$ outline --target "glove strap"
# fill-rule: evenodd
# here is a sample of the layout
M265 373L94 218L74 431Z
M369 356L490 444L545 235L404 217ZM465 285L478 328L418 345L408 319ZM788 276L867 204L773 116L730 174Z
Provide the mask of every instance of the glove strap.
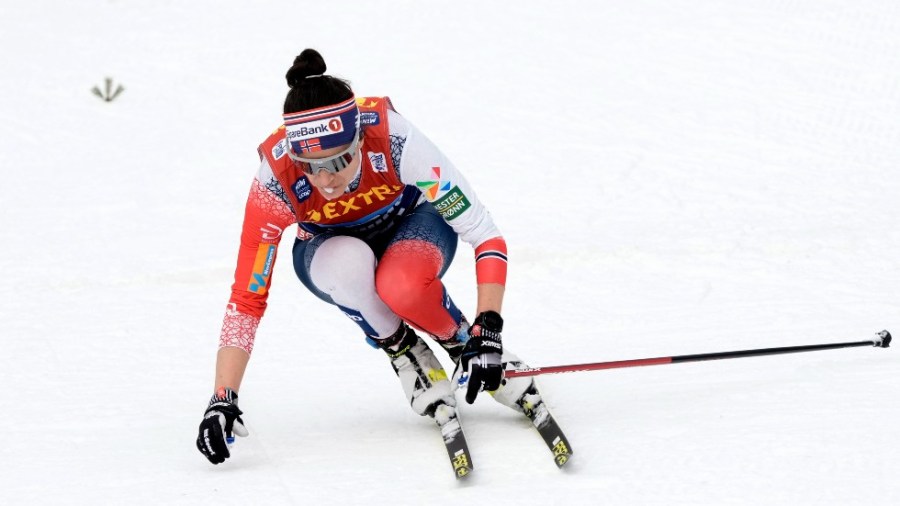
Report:
M475 320L469 331L472 338L466 345L467 351L463 354L479 354L491 352L502 353L502 347L501 334L503 326L503 320L499 313L492 311L486 311L479 314Z
M490 310L481 313L477 316L473 324L473 327L478 326L485 330L498 333L502 332L503 326L503 319L499 313Z
M474 337L480 337L499 342L501 333L503 328L503 319L500 314L494 311L486 311L479 314L476 318L469 333Z
M213 395L207 408L207 412L214 406L225 407L223 406L232 405L237 406L238 400L238 393L227 387L219 387Z

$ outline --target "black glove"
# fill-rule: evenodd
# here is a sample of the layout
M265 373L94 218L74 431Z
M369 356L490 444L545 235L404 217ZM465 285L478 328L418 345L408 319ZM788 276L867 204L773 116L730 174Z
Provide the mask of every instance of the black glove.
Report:
M499 388L503 377L501 333L504 319L495 311L486 311L478 315L469 330L469 338L462 352L455 375L458 385L468 384L465 398L467 403L472 404L481 390L493 391Z
M204 414L204 418L199 427L199 433L196 443L198 449L211 463L216 464L224 462L230 455L228 444L234 441L233 433L243 437L249 435L240 416L242 412L237 406L238 395L229 388L219 388L210 401L209 405Z

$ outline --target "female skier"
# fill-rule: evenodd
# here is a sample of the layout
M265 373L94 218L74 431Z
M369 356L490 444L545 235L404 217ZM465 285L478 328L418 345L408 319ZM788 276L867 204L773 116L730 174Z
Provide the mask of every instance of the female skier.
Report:
M447 373L415 329L427 334L448 352L457 369L452 379L465 389L466 402L473 403L479 391L488 390L498 402L521 411L540 398L530 377L504 380L504 367L521 365L501 344L503 321L500 315L507 270L506 244L488 212L460 172L427 137L394 110L388 97L356 97L346 81L325 74L326 64L317 50L305 49L285 75L290 88L284 103L283 124L258 146L261 163L248 195L234 282L219 341L214 393L200 426L196 447L215 465L230 456L226 442L234 435L247 436L237 405L237 393L253 347L256 330L265 309L277 247L287 226L299 224L292 251L294 269L301 282L321 300L337 307L360 327L370 344L386 352L414 412L437 418L455 416L455 399ZM476 260L477 305L471 325L454 304L440 279L453 259L458 237L473 246Z

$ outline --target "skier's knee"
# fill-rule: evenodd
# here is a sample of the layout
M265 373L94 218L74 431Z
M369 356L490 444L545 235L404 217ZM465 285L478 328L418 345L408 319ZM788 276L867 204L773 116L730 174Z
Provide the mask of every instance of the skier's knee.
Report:
M359 291L361 281L373 279L376 261L374 254L369 246L361 240L353 237L345 236L336 236L325 241L318 248L310 266L310 278L318 289L332 296L339 295L349 292Z

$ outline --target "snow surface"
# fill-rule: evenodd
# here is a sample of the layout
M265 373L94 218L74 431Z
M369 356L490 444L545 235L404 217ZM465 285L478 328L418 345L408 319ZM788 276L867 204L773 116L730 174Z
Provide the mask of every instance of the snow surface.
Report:
M900 504L899 351L870 348L543 377L539 383L577 452L569 470L559 471L526 420L485 398L462 409L477 471L464 483L454 481L437 428L409 410L385 358L364 344L355 325L302 289L284 252L240 398L251 437L239 440L228 463L212 467L194 448L194 437L211 389L219 326L231 283L244 200L257 163L256 144L279 123L285 71L300 49L318 47L333 73L351 79L358 94L386 94L466 172L504 232L511 249L504 342L535 366L870 339L884 327L899 333L898 195L900 191L900 3L890 0L631 1L389 2L30 0L0 6L0 167L2 303L0 505L17 504L511 504ZM473 261L464 244L445 280L460 308L474 310ZM114 102L104 103L89 91L109 76L126 89Z

